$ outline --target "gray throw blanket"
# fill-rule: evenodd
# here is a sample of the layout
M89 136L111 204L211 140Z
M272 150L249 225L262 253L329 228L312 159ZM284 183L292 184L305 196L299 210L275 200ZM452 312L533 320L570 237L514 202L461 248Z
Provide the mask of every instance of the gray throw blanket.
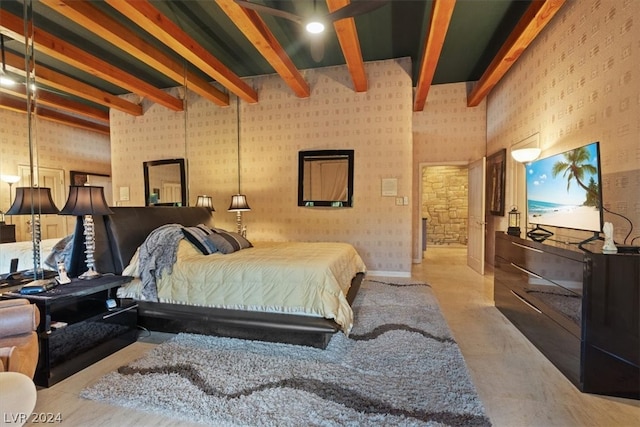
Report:
M165 272L170 274L177 257L177 251L179 242L184 236L182 230L183 226L178 224L168 224L160 227L151 232L141 246L139 254L139 270L143 288L142 295L144 300L157 301L158 299L156 281L160 279Z

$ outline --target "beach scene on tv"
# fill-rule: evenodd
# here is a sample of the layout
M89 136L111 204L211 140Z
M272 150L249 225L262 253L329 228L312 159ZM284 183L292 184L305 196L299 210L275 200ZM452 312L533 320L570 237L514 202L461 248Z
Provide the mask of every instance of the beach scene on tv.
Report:
M532 162L527 167L527 211L529 224L552 226L582 230L601 231L601 191L598 154L598 142Z

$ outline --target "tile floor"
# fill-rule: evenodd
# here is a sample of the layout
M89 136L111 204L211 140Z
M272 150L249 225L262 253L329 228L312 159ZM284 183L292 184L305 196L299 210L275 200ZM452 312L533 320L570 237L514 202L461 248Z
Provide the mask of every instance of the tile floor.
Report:
M459 344L488 415L495 426L521 427L528 426L640 426L640 401L579 393L572 384L495 309L492 296L493 278L491 272L482 277L466 266L466 249L457 247L427 248L424 263L414 266L413 279L426 281L432 285L455 338ZM159 427L176 425L175 421L163 417L85 400L78 397L80 391L101 376L138 357L166 338L165 334L152 334L52 387L38 391L38 400L34 413L48 412L61 413L64 426L150 426Z

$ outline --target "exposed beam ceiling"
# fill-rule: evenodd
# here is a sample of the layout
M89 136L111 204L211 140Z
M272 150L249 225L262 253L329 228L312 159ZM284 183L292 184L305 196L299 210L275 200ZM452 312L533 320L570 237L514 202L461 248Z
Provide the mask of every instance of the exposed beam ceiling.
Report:
M36 108L35 112L36 116L49 121L60 123L70 126L109 135L110 131L109 126L101 125L57 112L41 108ZM12 97L7 96L0 93L0 108L18 112L23 112L27 111L27 103Z
M278 73L298 97L305 98L310 97L310 90L309 86L295 66L290 58L262 19L255 11L242 8L232 0L215 0L221 8L240 30L251 42L261 54Z
M38 84L48 86L61 92L71 94L79 98L90 101L108 108L113 108L134 116L139 116L143 114L141 105L135 104L117 96L96 88L88 84L83 83L75 79L52 70L45 66L37 65L37 80ZM7 52L6 51L5 58L7 67L16 74L25 75L25 62L23 57Z
M533 41L535 38L551 20L565 2L565 0L545 0L543 1L534 1L530 6L516 27L511 33L507 40L469 95L467 103L469 107L475 107L486 97L493 88L503 77L524 51Z
M182 101L155 87L143 80L124 71L120 68L84 51L61 39L36 27L33 30L33 43L36 50L81 70L91 74L153 101L175 111L180 111L184 108ZM24 21L18 17L0 10L0 20L2 27L9 29L13 34L18 34L24 29ZM21 37L20 41L24 43L24 36Z
M105 0L105 2L119 12L126 16L146 31L155 37L198 68L230 90L246 102L253 103L258 103L258 96L257 92L185 32L160 12L148 0Z
M244 80L248 77L277 73L296 97L311 97L311 87L304 77L304 69L346 64L356 92L366 92L369 86L364 62L410 56L414 65L411 72L415 88L414 111L423 111L431 85L455 82L477 82L468 96L468 106L476 106L482 102L526 48L553 18L566 0L394 0L373 11L336 21L322 36L325 49L321 58L312 57L309 44L299 24L267 12L245 9L232 0L151 1L147 0L41 0L34 3L33 37L37 86L36 109L41 118L62 122L68 117L69 124L103 133L108 129L108 111L112 108L136 116L143 115L142 98L175 111L183 111L184 102L167 89L183 86L218 106L227 107L231 93L248 103L259 103L259 93ZM25 80L23 14L20 2L0 2L0 32L10 37L5 55L5 70ZM349 4L349 0L297 1L250 0L283 11L283 15L307 17L317 12L321 15L337 11ZM13 109L26 108L24 88L2 89L0 107ZM137 104L121 96L129 93L138 94Z
M354 18L347 18L334 22L334 26L338 40L354 85L355 92L366 92L368 86L360 44ZM327 0L328 8L330 12L334 12L350 3L350 0Z
M425 105L429 89L431 85L442 49L453 12L455 6L456 0L434 0L428 34L424 52L418 75L418 80L414 97L414 111L422 111Z
M101 110L55 94L50 92L43 91L38 94L37 101L37 105L57 109L76 115L88 117L109 126L109 115L108 111ZM26 100L27 99L26 86L22 85L18 85L14 90L0 86L0 91L11 96Z
M179 85L185 85L185 67L147 42L141 39L128 27L103 13L89 2L73 0L39 0L45 5L123 50L132 56L136 57L170 78ZM186 83L189 89L220 106L229 106L229 95L224 93L199 76L192 72L186 71Z

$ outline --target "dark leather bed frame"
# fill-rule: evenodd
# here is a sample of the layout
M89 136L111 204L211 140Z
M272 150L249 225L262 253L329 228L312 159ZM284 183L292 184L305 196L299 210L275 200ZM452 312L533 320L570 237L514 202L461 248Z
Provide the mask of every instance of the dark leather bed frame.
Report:
M168 332L185 332L304 345L325 348L333 334L339 331L339 327L333 320L307 316L222 309L155 302L138 301L139 324L149 330ZM96 270L102 273L120 274L128 264L135 252L152 230L162 225L174 223L190 226L201 224L213 226L213 218L208 209L197 207L112 207L114 215L94 217L96 247L95 252ZM73 278L87 269L84 263L84 240L81 217L76 226L70 272ZM351 305L357 293L364 275L360 273L353 279L347 298Z

